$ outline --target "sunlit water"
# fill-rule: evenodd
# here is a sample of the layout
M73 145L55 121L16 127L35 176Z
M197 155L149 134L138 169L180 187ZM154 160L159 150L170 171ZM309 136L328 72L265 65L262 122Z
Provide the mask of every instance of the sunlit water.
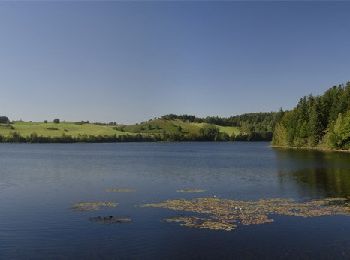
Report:
M120 144L0 144L0 259L75 259L79 258L114 259L244 258L350 258L350 217L340 216L307 218L293 217L274 217L275 222L271 224L240 226L232 232L195 229L183 227L175 223L165 223L162 218L175 216L180 213L165 209L137 207L145 203L158 202L168 199L215 196L222 198L249 200L265 198L292 198L298 200L308 200L317 198L350 196L350 154L340 153L326 153L306 151L278 150L270 148L268 143L124 143ZM70 209L73 204L82 201L114 201L119 203L118 207L91 212L77 212ZM90 217L100 215L130 216L133 223L105 225L88 221ZM131 188L137 191L129 193L115 193L105 192L110 188ZM205 193L177 193L176 190L186 188L205 189Z

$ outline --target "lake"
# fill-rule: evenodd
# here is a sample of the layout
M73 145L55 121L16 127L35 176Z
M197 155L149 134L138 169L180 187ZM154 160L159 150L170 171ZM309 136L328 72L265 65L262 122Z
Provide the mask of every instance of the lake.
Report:
M168 199L207 197L213 197L240 200L254 200L276 198L286 198L298 201L350 196L350 154L273 149L266 143L128 143L106 144L0 144L0 259L180 259L193 259L242 258L254 259L289 258L350 258L350 216L326 216L309 218L286 216L274 216L274 222L268 224L241 226L231 232L183 227L177 223L167 223L162 219L182 214L168 209L139 207L143 204L161 202ZM104 208L98 211L76 211L71 208L76 202L111 201L119 203L116 208ZM133 222L107 225L90 221L91 217L110 215L129 216ZM203 193L180 193L176 190L189 188L204 189ZM136 192L105 192L112 188L131 188Z

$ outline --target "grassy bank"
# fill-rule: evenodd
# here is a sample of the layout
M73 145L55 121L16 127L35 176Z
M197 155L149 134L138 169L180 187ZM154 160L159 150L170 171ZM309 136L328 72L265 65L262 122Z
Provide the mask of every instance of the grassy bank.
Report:
M235 134L241 133L237 127L218 126L210 124L185 122L180 120L173 120L156 119L138 124L130 125L102 124L82 122L62 122L58 123L48 122L14 122L7 124L0 124L0 142L32 142L36 143L61 142L65 143L76 142L115 142L138 141L228 141L233 139Z

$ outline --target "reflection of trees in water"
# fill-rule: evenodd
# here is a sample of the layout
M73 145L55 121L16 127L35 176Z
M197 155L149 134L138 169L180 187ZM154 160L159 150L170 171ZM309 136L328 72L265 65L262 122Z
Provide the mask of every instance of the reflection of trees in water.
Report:
M282 185L290 185L292 183L297 185L298 190L303 196L318 197L341 197L350 196L350 154L344 153L337 153L313 151L287 150L276 149L278 176Z

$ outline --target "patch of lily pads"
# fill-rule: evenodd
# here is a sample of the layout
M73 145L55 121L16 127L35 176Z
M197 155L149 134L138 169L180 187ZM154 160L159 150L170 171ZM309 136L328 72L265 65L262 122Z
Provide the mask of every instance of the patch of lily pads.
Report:
M232 223L222 222L209 218L205 218L194 216L179 216L170 218L163 219L166 221L164 222L173 223L180 223L181 226L185 226L187 227L204 229L219 230L223 230L230 231L237 227L236 226L236 225Z
M225 199L213 198L197 198L190 200L182 199L168 200L159 203L145 204L141 207L163 208L178 211L189 212L204 215L204 217L194 216L179 216L165 219L166 222L174 222L187 227L205 229L230 231L235 229L240 225L256 225L274 222L273 215L304 217L313 217L337 215L350 215L350 200L345 198L330 198L300 202L289 199L264 199L256 201L246 201Z
M126 217L110 216L99 216L95 217L92 217L88 219L92 222L95 222L101 224L118 224L127 223L131 223L131 221L132 221L130 217Z
M201 193L206 191L202 189L195 189L188 188L184 189L180 189L175 192L182 193Z
M77 203L72 206L72 209L78 211L94 211L99 210L103 208L112 208L117 207L118 204L119 203L106 201L107 202L81 202Z

